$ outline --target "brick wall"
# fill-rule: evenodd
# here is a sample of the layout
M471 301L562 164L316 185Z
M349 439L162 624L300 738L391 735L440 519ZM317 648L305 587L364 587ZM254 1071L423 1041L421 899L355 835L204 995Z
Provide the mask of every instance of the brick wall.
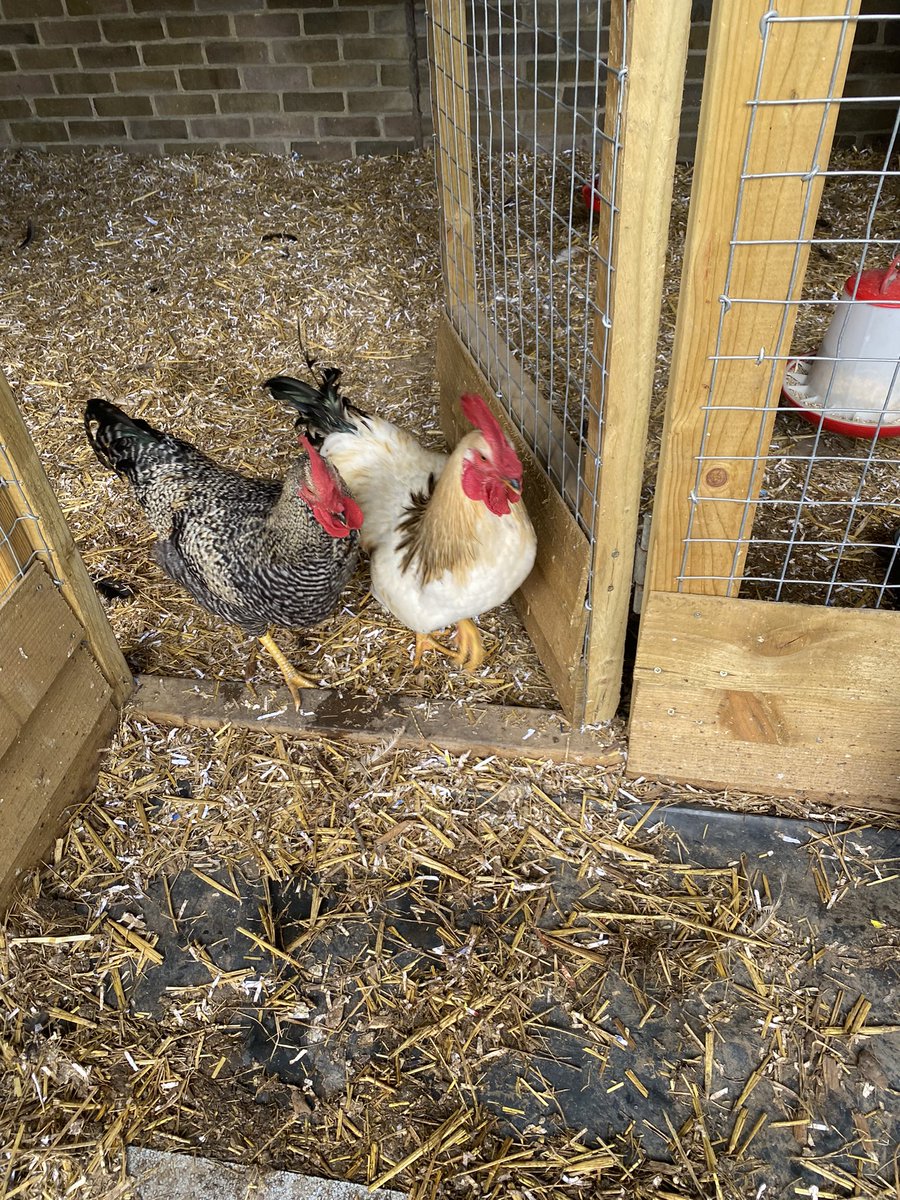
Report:
M53 150L103 144L156 154L220 148L331 158L409 150L432 134L424 0L136 0L0 0L0 144L37 146ZM553 129L556 104L578 113L577 128L587 132L593 120L593 51L574 49L576 34L591 46L586 30L596 24L597 0L515 0L523 27L513 71L508 33L514 0L501 0L506 40L500 41L495 18L484 19L482 5L476 5L475 42L493 56L497 83L481 90L504 100L509 120L516 71L525 84L529 106L537 79L542 139ZM900 20L860 23L851 60L846 94L876 97L895 94L900 67ZM679 156L693 156L711 0L695 0ZM882 143L893 125L897 107L874 99L872 103L843 106L838 125L838 145ZM862 0L862 12L889 12L881 0ZM566 40L557 64L556 27ZM526 31L536 11L539 29ZM495 58L503 50L503 74Z
M51 150L107 144L147 153L171 153L218 148L289 153L334 159L369 153L411 149L422 140L422 129L415 102L420 36L410 29L407 0L188 0L0 0L0 143L37 146ZM424 33L424 11L417 18Z

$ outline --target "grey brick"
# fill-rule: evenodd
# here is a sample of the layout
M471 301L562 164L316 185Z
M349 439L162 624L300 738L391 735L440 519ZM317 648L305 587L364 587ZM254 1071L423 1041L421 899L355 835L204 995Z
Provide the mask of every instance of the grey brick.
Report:
M141 53L144 64L148 66L173 66L202 65L204 61L203 45L198 42L179 41L175 42L166 41L147 44L141 47Z
M0 50L0 72L11 72L17 70L17 65L12 52L8 50Z
M377 90L347 91L347 103L348 111L352 113L372 113L379 115L386 113L412 113L412 94L408 91L379 89Z
M308 36L325 35L341 35L367 33L370 29L370 15L366 9L342 9L334 12L308 11L303 14L304 33Z
M95 20L67 18L62 20L49 20L41 23L41 41L47 45L83 45L101 42L101 35L99 22Z
M183 89L190 91L206 91L213 92L225 90L237 90L240 86L240 76L234 68L184 68L179 71L179 76Z
M67 47L24 47L17 47L15 52L16 58L21 69L26 71L41 70L72 69L78 66L74 49Z
M350 139L335 140L315 140L293 141L291 145L291 152L302 157L315 160L336 161L353 157L353 143Z
M61 94L88 95L111 93L115 90L112 77L109 73L93 72L83 72L57 74L55 78L57 92Z
M313 92L301 92L283 93L284 112L328 113L326 112L341 113L346 111L345 92L334 92L317 91Z
M384 7L378 7L373 10L373 28L375 33L406 33L406 11L405 4L401 1Z
M234 39L229 41L219 42L210 42L206 44L206 54L208 62L212 65L225 64L260 64L268 61L268 44L261 41L254 42Z
M377 87L378 69L374 63L354 63L350 64L335 64L331 66L310 66L310 76L313 86L333 89L338 86L343 89L372 88Z
M230 152L244 154L250 154L259 153L264 150L273 153L285 155L289 152L287 143L275 143L262 145L258 142L252 141L241 141L223 140L220 144L221 149Z
M213 15L190 15L166 16L165 21L168 37L174 39L201 39L226 37L231 35L231 18L225 14Z
M307 115L293 115L285 114L270 116L265 115L252 117L253 133L254 137L284 137L288 139L310 137L314 135L315 129L315 118Z
M34 98L34 109L39 117L63 119L67 117L93 117L94 113L90 98L86 97L71 96Z
M128 93L135 92L150 93L162 91L175 91L177 84L175 72L152 69L140 69L132 71L120 71L115 73L115 81L119 91Z
M21 72L14 72L0 76L0 96L19 96L52 95L54 91L53 80L51 76L43 74L28 74Z
M62 0L3 0L2 5L3 16L7 20L14 20L20 18L32 19L46 17L63 16L64 12Z
M220 111L224 114L272 113L280 110L281 94L275 93L241 91L233 93L223 92L218 94L217 99Z
M13 23L0 21L0 45L12 46L17 45L37 45L38 39L37 26L32 22Z
M275 62L287 64L292 63L304 64L309 63L337 63L340 57L339 42L333 39L300 37L295 40L276 40L271 43Z
M30 120L10 121L10 130L12 138L15 143L22 144L66 142L70 139L65 123L61 122Z
M69 121L68 127L72 139L89 142L126 140L127 132L124 122L111 120L94 120L92 121Z
M115 13L124 13L129 11L127 0L66 0L66 10L73 17L89 17Z
M148 14L157 15L170 13L175 14L193 13L196 9L193 0L131 0L131 5L134 12L138 14Z
M136 47L127 45L116 46L104 45L78 47L78 57L81 64L85 69L109 68L110 69L136 67L140 66L140 58Z
M216 112L215 99L212 95L200 92L194 93L177 93L156 95L153 101L157 114L161 116L196 116L210 114Z
M411 84L411 71L408 63L386 63L379 66L379 82L382 87L393 88L409 88Z
M202 12L208 11L219 12L246 13L250 11L261 11L264 7L264 0L196 0L198 9Z
M280 66L245 66L240 70L244 86L253 91L273 91L280 92L301 90L307 80L306 67ZM235 90L240 84L234 84L223 90Z
M401 116L388 116L382 118L383 133L385 137L401 140L415 136L417 130L415 117L411 115Z
M374 117L358 116L319 116L317 120L317 132L322 138L339 137L355 138L360 137L375 137L380 136L381 132L378 119Z
M164 36L163 25L161 18L133 17L127 17L105 20L101 23L105 37L111 42L124 42L132 45L138 42L146 42L162 40Z
M32 116L32 109L27 99L19 97L8 99L0 99L0 119L16 118L20 117L25 118Z
M407 61L409 54L408 41L403 37L371 36L373 37L344 37L342 45L345 61L363 60L368 61Z
M94 97L93 101L94 109L98 116L109 118L114 117L130 117L149 116L153 115L153 104L149 96L139 95L114 95L103 97Z
M191 135L200 138L210 138L218 140L228 138L245 138L251 135L251 126L249 118L216 116L218 117L200 118L190 121L190 127Z
M264 13L245 15L235 15L234 20L235 33L239 37L251 39L258 38L297 38L300 34L300 19L297 13Z
M130 120L129 125L131 136L137 139L151 140L168 138L175 139L187 139L188 135L187 123L182 120L156 119L138 119Z

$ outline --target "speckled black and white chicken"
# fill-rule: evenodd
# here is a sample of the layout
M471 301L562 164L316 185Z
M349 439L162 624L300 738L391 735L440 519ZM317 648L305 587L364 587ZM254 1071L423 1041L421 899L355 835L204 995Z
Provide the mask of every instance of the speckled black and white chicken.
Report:
M290 664L272 637L270 626L297 628L310 626L331 615L356 565L362 513L337 476L304 436L299 439L305 450L282 480L252 478L220 465L192 445L126 413L106 400L92 399L85 408L85 427L90 443L101 463L127 478L156 536L156 557L163 570L208 610L257 638L279 666L298 708L300 704L299 688L315 685Z

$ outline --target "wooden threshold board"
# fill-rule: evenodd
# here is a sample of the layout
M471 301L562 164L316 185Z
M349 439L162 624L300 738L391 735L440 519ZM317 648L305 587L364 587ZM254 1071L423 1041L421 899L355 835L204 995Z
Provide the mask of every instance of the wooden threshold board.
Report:
M623 760L623 752L592 734L572 731L562 714L550 710L494 705L469 706L453 702L394 695L381 700L343 695L331 689L303 689L301 711L296 712L287 688L264 687L257 692L240 683L142 675L128 710L160 724L216 729L228 725L269 733L351 740L367 746L392 741L398 748L419 750L438 749L454 754L470 753L507 759L532 759L581 765L614 766Z
M875 811L900 812L900 613L652 592L645 601L635 668L627 774L669 778L677 782L776 796L792 795Z

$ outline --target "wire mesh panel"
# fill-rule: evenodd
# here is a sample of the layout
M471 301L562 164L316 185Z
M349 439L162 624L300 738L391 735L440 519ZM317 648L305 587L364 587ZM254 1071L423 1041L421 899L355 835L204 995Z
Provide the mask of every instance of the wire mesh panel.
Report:
M31 511L20 481L17 477L5 444L0 435L0 603L24 576L32 562L40 556L49 564L50 557L37 516Z
M573 653L581 665L582 716L611 716L617 703L655 348L690 12L659 0L518 0L434 0L431 10L431 67L443 216L447 312L459 344L520 436L555 499L548 499L534 473L537 507L554 517L538 530L538 563L528 588L538 592L544 574L544 595L527 604L533 638L538 607L551 625L569 624L552 649L558 667L571 675ZM453 384L464 380L451 361Z
M602 296L608 296L615 234L614 192L624 90L619 87L615 110L602 116L609 75L625 71L621 56L627 30L611 63L600 4L563 0L532 0L512 5L491 0L467 0L465 38L469 83L467 128L457 128L458 112L443 111L461 140L448 180L461 205L471 211L471 237L450 244L448 304L454 324L477 358L517 426L590 538L596 501L596 448L589 435L602 424L606 336L594 337L612 325ZM432 15L438 33L457 39L461 31L444 27L439 9ZM434 86L439 107L444 94L439 76ZM603 151L609 157L599 180Z
M676 563L676 590L810 603L887 607L900 599L897 535L900 523L900 357L900 288L895 257L900 249L900 89L885 95L865 80L844 87L847 59L855 36L900 43L900 14L860 14L858 2L820 0L792 13L771 5L745 48L753 63L753 83L743 101L746 121L724 265L698 447L694 450L688 516ZM862 129L867 106L894 109L893 129L880 147L831 150L837 110L854 108ZM811 46L820 59L806 90L796 54ZM806 131L772 153L772 124Z

